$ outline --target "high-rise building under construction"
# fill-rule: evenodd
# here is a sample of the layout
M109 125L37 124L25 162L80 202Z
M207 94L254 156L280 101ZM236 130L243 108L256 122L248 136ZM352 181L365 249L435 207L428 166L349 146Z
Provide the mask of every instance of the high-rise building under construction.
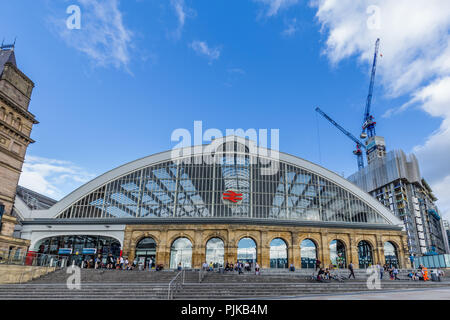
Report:
M395 150L383 154L379 157L368 157L368 165L352 175L347 179L369 193L393 212L399 218L403 220L408 237L408 245L410 254L417 256L435 253L439 254L449 252L449 244L439 212L435 203L437 200L427 182L421 176L417 158L412 154L406 156L402 150Z

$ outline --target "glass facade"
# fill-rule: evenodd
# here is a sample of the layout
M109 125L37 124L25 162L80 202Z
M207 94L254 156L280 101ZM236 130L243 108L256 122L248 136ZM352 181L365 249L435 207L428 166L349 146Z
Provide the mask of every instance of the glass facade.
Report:
M392 266L398 267L398 257L397 250L395 246L395 245L388 241L389 242L385 242L384 247L384 251L385 261L387 265Z
M270 244L270 267L273 268L288 268L288 257L287 246L285 241L279 238L272 240Z
M315 268L317 259L317 248L315 244L312 240L308 239L306 239L302 241L300 245L301 265L302 268Z
M136 246L136 257L138 261L138 262L144 266L144 268L151 268L156 267L156 243L154 239L150 237L149 237L141 240L140 240Z
M72 264L73 261L76 265L80 265L82 261L86 261L100 256L103 263L106 263L106 257L111 253L114 258L120 257L121 246L119 241L113 238L104 236L78 235L70 235L68 236L56 236L43 239L36 245L37 253L44 254L66 256L68 257L68 265Z
M192 244L190 240L186 238L177 238L173 243L171 247L170 260L170 268L175 269L180 266L183 268L192 268Z
M206 247L206 263L209 263L207 264L213 263L213 267L216 268L225 266L224 265L224 242L219 238L212 238L207 242Z
M373 264L373 256L372 247L368 242L363 240L359 242L358 247L359 268L367 268Z
M160 163L145 167L112 180L86 195L62 211L57 218L64 219L135 218L223 218L278 219L304 221L320 221L354 223L389 224L389 222L364 201L332 181L305 169L286 162L277 162L278 169L268 175L266 171L268 159L255 156L248 153L248 149L243 145L235 142L214 153L212 164L207 164L201 156L193 156ZM224 194L231 190L239 194L238 201L224 200Z
M252 263L253 267L257 261L257 248L256 244L254 240L250 238L244 238L239 241L238 245L238 249L237 256L238 262L245 263L245 262Z
M330 242L330 257L331 263L337 267L338 268L346 268L347 266L346 255L346 251L345 246L343 242L339 240L334 240Z

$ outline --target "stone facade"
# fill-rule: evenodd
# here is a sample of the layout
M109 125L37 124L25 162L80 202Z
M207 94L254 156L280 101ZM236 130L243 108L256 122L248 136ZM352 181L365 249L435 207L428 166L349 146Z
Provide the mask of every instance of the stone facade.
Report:
M168 268L170 260L170 249L172 244L177 238L184 237L189 239L193 245L192 252L192 268L200 268L205 259L206 253L206 244L209 239L217 237L224 241L224 262L236 262L237 256L238 242L245 237L253 238L257 246L257 262L264 268L270 268L270 242L276 238L281 238L286 242L288 249L288 264L293 263L296 268L301 268L300 243L306 239L311 239L316 244L318 259L327 266L331 263L330 258L329 245L332 240L341 240L345 246L348 263L353 262L354 266L358 269L358 244L361 240L365 240L372 246L374 263L384 264L384 242L391 241L397 248L399 263L401 268L411 267L407 256L406 232L393 230L336 228L305 227L295 226L290 227L280 226L238 225L212 225L179 225L126 225L123 248L123 255L131 259L135 258L136 245L143 238L150 237L154 239L157 245L156 250L156 262Z
M4 209L0 238L0 250L14 250L18 248L22 248L26 249L29 245L29 241L13 238L14 227L17 219L11 216L18 183L28 145L34 142L30 137L32 126L37 123L35 116L28 111L29 104L34 86L33 82L16 67L13 50L0 50L3 58L6 54L10 57L4 65L0 65L0 204Z

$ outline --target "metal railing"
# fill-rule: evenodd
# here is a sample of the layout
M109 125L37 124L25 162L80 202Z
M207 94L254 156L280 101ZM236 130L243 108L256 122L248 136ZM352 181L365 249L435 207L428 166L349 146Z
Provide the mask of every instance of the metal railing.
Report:
M179 271L175 277L171 280L168 286L168 294L167 298L168 300L172 300L173 298L174 292L178 291L182 286L185 282L185 270L181 270L183 271Z
M23 266L27 266L31 267L28 271L26 267L21 274L19 279L19 283L23 283L24 279L27 279L26 275L30 275L29 279L33 279L33 277L36 271L40 269L36 267L46 267L49 271L51 267L52 268L58 269L66 267L67 261L67 257L62 256L45 254L41 254L33 252L24 251L6 250L0 250L0 264L7 265Z
M26 265L31 266L31 270L24 270L21 275L19 283L23 283L24 277L26 279L25 275L30 274L29 280L33 280L35 272L40 269L37 267L47 268L47 274L51 268L55 268L55 271L63 268L67 267L67 261L68 261L67 257L55 256L46 255L42 255L30 261L30 259L28 260Z

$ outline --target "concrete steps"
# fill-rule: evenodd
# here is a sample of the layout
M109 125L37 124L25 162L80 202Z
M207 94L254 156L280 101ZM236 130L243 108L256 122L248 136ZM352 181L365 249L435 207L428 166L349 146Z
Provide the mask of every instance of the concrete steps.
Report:
M95 300L101 299L108 300L120 300L167 299L169 282L179 273L171 270L158 272L115 270L103 270L81 269L81 290L68 290L66 282L70 274L62 269L25 284L17 285L0 285L0 300L31 299L58 300L74 299ZM295 272L267 272L263 270L261 275L256 275L249 273L240 275L234 272L223 274L215 272L207 272L204 276L202 283L198 283L199 271L185 271L185 282L181 289L174 293L174 299L196 300L201 299L243 299L284 297L334 293L357 292L369 292L366 282L367 276L364 270L355 273L357 278L340 282L333 280L323 283L309 280L312 270ZM450 280L447 276L443 282L423 282L408 280L382 280L381 285L381 290L398 290L424 288L450 287ZM406 279L407 272L403 272L400 277ZM338 272L343 276L348 276L348 272Z

